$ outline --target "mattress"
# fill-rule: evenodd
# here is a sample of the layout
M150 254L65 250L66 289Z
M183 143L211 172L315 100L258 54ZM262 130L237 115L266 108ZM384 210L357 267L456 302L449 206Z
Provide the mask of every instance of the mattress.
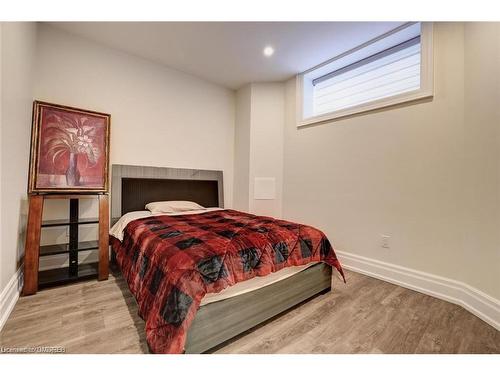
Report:
M289 267L263 277L256 277L233 285L218 293L209 293L205 295L200 304L201 306L220 301L244 294L272 284L292 276L318 263L319 262L313 262L306 265Z
M207 293L199 305L201 306L234 297L272 284L292 276L318 263L313 262L306 265L289 267L263 277L256 277L239 283L227 288L219 293ZM165 215L174 216L221 210L220 208L210 208L203 210L195 210L188 212L175 213L169 214L161 213L153 214L149 211L137 211L131 212L123 216L110 230L110 234L121 241L123 240L123 232L128 223L134 220L151 216L156 216Z
M227 288L219 293L207 293L201 301L200 306L205 305L237 296L272 284L292 276L318 263L313 262L306 265L289 267L263 277L256 277L239 283ZM194 214L211 211L218 211L223 209L217 208L210 208L203 210L195 210L188 212L174 213L170 214L160 213L153 214L149 211L137 211L131 212L123 216L110 230L110 234L121 241L123 238L123 232L128 223L134 220L151 216L158 216L163 215L176 216L190 214Z

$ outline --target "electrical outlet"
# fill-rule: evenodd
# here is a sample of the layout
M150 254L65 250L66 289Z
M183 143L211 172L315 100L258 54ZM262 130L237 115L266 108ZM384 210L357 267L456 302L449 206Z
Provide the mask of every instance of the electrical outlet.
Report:
M389 249L390 247L390 236L388 235L381 235L381 246L382 248Z

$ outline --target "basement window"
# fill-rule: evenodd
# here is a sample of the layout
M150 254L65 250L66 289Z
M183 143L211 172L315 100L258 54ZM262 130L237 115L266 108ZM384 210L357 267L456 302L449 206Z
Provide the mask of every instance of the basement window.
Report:
M432 49L432 24L414 22L405 24L387 33L365 43L299 75L297 80L299 100L299 113L298 126L321 122L428 97L433 96Z

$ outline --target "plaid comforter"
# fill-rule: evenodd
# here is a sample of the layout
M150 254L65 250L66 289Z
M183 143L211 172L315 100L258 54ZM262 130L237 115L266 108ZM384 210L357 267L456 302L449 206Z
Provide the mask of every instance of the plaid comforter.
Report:
M146 323L146 338L151 351L155 353L183 353L187 331L194 318L200 302L206 293L216 293L236 283L258 276L263 276L289 266L304 265L311 262L322 261L334 267L343 275L341 266L328 239L322 232L312 227L281 220L230 210L224 210L197 214L177 216L157 216L134 220L126 226L122 243L112 237L112 244L121 271L138 303L139 313Z

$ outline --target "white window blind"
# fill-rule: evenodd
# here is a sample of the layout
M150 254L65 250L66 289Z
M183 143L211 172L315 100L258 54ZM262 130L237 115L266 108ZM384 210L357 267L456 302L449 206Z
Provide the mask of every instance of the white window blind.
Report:
M313 80L312 101L312 115L316 116L345 109L381 99L390 97L420 89L421 55L420 35L411 39L361 60L324 75Z

